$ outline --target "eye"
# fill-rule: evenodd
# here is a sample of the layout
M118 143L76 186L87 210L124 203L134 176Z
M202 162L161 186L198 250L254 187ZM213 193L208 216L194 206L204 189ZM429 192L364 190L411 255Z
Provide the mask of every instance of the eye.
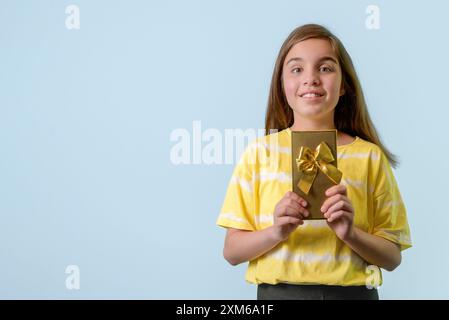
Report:
M291 72L294 73L298 73L303 69L299 67L296 67L292 69Z
M320 71L325 72L332 72L333 70L333 69L327 66L322 66L321 68L320 66Z

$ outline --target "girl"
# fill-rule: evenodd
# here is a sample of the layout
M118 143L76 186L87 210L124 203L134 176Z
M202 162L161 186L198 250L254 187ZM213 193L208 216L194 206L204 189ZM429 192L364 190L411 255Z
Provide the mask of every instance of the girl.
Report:
M392 272L401 262L401 251L411 247L410 234L404 204L391 168L397 164L394 155L382 144L370 119L359 81L350 57L339 39L323 26L312 24L296 28L282 45L275 66L269 96L265 127L267 135L258 139L246 149L232 176L217 224L227 228L223 256L233 266L249 260L246 280L257 285L257 299L378 299L377 287L382 283L379 267ZM337 146L338 168L343 174L342 182L328 189L321 209L326 220L304 220L309 214L306 201L291 191L291 131L322 130L337 129Z

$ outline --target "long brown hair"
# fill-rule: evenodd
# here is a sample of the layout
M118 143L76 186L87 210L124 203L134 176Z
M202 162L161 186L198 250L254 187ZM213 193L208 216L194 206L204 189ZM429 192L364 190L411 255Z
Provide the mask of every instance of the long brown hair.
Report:
M328 39L338 59L342 73L342 77L345 93L340 97L334 112L334 123L337 130L345 132L353 136L356 135L379 146L393 167L398 166L398 161L395 155L390 152L382 143L376 130L370 118L361 86L351 59L340 40L326 28L320 25L314 24L308 24L299 27L292 31L281 47L275 65L272 77L265 120L265 130L266 134L270 134L270 129L283 130L293 125L294 121L293 111L287 102L282 85L282 73L284 61L288 53L296 43L312 38Z

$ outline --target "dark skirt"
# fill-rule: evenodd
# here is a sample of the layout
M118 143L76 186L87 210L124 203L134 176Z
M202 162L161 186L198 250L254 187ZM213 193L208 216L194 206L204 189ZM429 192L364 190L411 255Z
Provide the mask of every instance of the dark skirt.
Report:
M379 300L378 292L375 288L370 289L365 286L340 286L318 285L299 285L280 283L275 285L267 284L260 284L257 288L257 299L260 300Z

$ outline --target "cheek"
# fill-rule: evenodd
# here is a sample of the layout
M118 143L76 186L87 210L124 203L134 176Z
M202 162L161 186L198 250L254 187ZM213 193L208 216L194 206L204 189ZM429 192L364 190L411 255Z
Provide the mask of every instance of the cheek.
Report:
M285 78L283 79L284 87L284 92L288 100L289 99L294 99L298 89L297 83L291 79L287 78Z
M334 79L329 79L329 81L327 81L326 88L327 86L327 91L331 93L334 97L338 98L340 94L340 87L341 79L337 78L332 78Z

